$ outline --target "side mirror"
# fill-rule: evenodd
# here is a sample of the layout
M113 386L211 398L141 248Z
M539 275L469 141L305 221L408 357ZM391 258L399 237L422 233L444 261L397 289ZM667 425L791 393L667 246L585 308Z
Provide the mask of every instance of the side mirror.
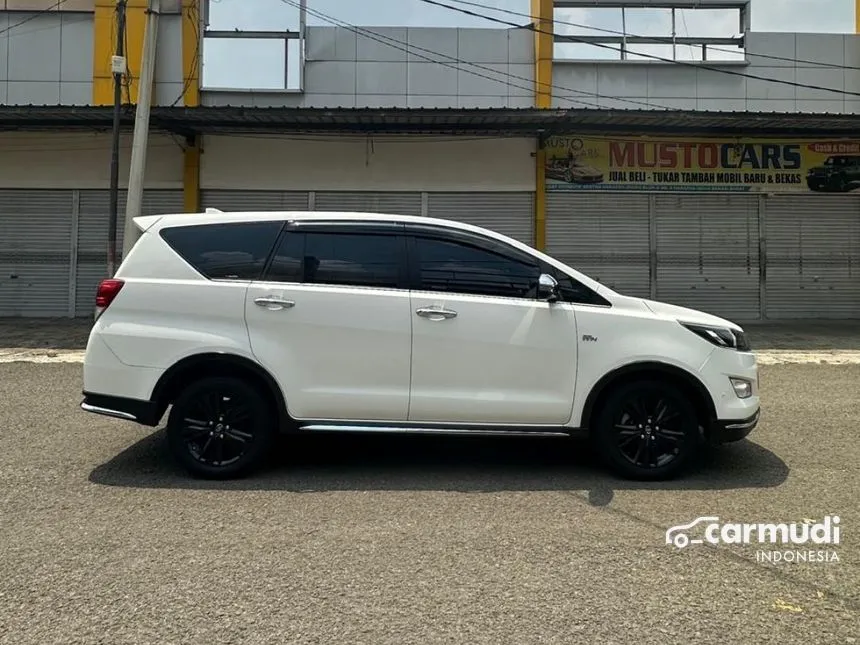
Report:
M547 301L551 303L558 301L559 297L558 286L557 280L549 274L544 273L540 275L538 282L538 299Z

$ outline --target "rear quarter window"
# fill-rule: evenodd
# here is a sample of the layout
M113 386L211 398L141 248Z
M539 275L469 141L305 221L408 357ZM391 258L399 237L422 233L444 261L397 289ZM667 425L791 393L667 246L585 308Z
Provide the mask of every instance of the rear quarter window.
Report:
M263 222L231 223L173 227L161 229L160 235L169 246L196 270L209 279L223 279L254 280L259 278L269 255L277 239L283 223L278 221Z

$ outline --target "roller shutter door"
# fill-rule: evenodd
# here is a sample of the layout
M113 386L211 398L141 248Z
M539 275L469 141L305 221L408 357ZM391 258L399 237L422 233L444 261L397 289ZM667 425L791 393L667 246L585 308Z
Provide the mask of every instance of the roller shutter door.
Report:
M75 300L75 311L77 316L89 316L93 314L95 293L99 282L107 276L107 255L109 220L110 195L108 190L81 190L79 206L78 255ZM184 212L183 190L144 190L142 209L143 214L160 214ZM117 226L117 247L118 261L121 260L122 247L124 236L124 216L126 204L126 191L119 192L119 220Z
M534 244L533 220L534 216L534 194L529 192L501 192L479 193L445 192L429 192L427 216L458 221L492 230L530 245Z
M22 317L44 317L67 316L69 312L71 241L73 203L72 190L0 190L0 316Z
M305 191L273 191L251 190L212 190L208 189L201 191L201 203L204 208L210 207L225 211L274 211L289 210L306 211L309 207L309 194Z
M334 191L320 191L315 193L315 211L349 211L409 215L421 215L421 192L356 192Z
M708 312L736 320L753 320L761 317L760 292L758 196L741 194L723 194L663 195L655 195L657 268L656 275L656 295L659 300Z
M767 198L765 226L767 255L766 288L767 299L766 314L771 319L814 318L860 318L860 199L854 195L786 195Z
M646 297L650 295L649 212L649 197L645 194L623 193L606 194L598 193L550 192L547 196L547 253L611 288L627 295Z

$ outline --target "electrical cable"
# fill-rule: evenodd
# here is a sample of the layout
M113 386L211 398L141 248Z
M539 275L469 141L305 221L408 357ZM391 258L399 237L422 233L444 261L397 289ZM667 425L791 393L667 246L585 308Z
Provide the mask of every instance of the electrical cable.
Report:
M339 26L363 37L411 54L426 61L441 65L498 83L502 82L499 77L505 77L519 80L532 84L534 79L505 72L501 72L490 67L467 61L436 51L410 44L394 38L352 25L317 10L306 8L307 13L335 26ZM604 98L616 101L640 105L653 109L671 110L672 108L654 103L630 98L612 96L546 83L546 87L572 93L579 96L586 96L599 99ZM572 95L556 97L596 109L606 109L598 104L577 98ZM450 59L453 63L437 60L418 54L413 50L423 51L436 56L440 56ZM460 67L466 65L489 71L499 76L493 77ZM506 83L511 87L528 91L531 95L534 91L534 86L525 86L512 83ZM294 0L280 0L286 4L300 9L300 4Z
M651 59L678 66L691 67L695 69L702 69L733 76L779 84L800 88L839 94L846 96L860 96L860 92L856 92L772 78L712 66L701 63L676 60L655 55L636 52L637 56ZM417 0L423 3L448 9L452 11L498 23L511 27L528 30L551 36L556 36L552 32L539 29L533 24L522 25L451 5L437 0ZM558 36L568 41L595 46L617 52L622 51L610 45L585 41L572 35L564 34Z
M68 0L56 0L51 6L41 10L37 10L30 16L1 30L0 31L0 35L2 35L45 14L50 13L56 10Z
M851 66L806 59L786 57L749 51L740 52L716 46L708 46L708 50L733 54L744 53L750 56L760 58L813 65L828 68L848 70L860 70L859 66ZM453 3L463 5L481 8L505 14L534 19L530 14L491 6L481 3L468 0L449 0ZM638 34L610 29L590 26L554 18L551 22L555 24L568 26L615 35L638 36ZM686 21L684 11L682 8L680 12L686 28ZM595 8L600 8L598 4Z
M184 84L180 93L177 97L169 106L174 107L178 105L179 101L184 99L187 92L195 78L193 71L197 69L200 60L202 36L201 33L201 22L199 13L196 4L191 4L189 10L185 15L185 19L189 20L194 26L195 41L195 50L192 59L191 66L191 73L184 80Z

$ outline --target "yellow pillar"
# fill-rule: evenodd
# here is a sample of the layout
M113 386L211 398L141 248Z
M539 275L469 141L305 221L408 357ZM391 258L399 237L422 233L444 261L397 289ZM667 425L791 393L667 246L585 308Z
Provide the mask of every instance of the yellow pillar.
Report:
M199 0L182 0L182 28L183 92L182 102L186 108L193 108L200 105L200 74L202 57L201 24L199 9ZM183 182L185 212L197 212L201 211L200 194L200 174L201 136L193 136L185 148Z
M860 0L855 0L855 33L860 35Z
M553 0L531 0L531 10L532 22L535 28L534 36L535 48L535 108L550 109L552 102L553 23L554 7ZM535 177L536 181L534 222L535 246L538 250L544 250L546 246L546 176L545 172L546 154L542 142L538 139L535 155Z
M94 105L113 105L113 75L111 69L111 57L115 54L117 34L116 0L95 0L94 12L93 63L93 93L92 100ZM137 104L138 78L141 67L146 17L147 0L128 0L126 12L126 33L124 47L130 78L127 85L128 89L123 89L122 98L124 103Z

